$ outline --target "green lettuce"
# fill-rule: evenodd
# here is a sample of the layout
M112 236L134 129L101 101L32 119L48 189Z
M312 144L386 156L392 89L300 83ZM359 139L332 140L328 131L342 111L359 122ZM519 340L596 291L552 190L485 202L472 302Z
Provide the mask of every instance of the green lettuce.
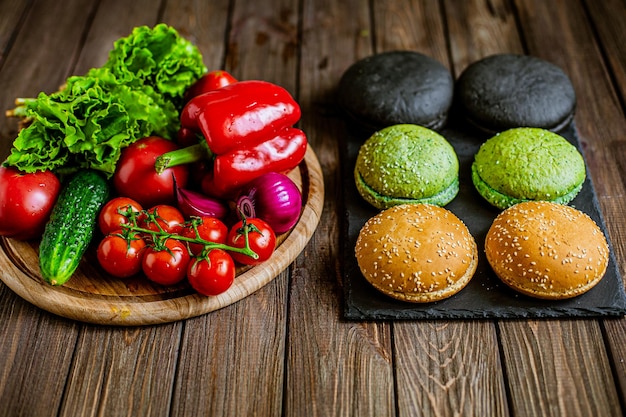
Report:
M160 24L151 29L145 26L135 28L129 36L116 41L107 61L102 67L90 69L85 75L69 77L61 90L48 95L42 92L35 99L21 99L19 107L13 110L14 115L24 118L26 127L20 130L5 163L26 172L32 172L44 170L65 171L87 168L98 170L110 177L114 173L116 164L124 147L145 136L156 135L172 139L179 128L179 110L183 103L183 96L188 87L206 72L200 52L194 45L180 36L175 29L164 24Z

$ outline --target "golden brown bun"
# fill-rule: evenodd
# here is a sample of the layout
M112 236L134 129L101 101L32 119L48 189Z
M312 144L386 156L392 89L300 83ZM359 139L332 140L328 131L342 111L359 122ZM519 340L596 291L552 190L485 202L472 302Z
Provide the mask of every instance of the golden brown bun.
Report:
M463 288L470 280L476 271L478 259L476 242L463 222L450 211L441 207L427 204L405 204L390 208L369 219L360 231L355 248L357 262L365 278L378 290L394 298L406 301L420 303L436 301L452 296Z
M597 284L604 275L608 264L609 250L605 236L593 220L583 212L569 206L548 202L535 201L520 203L509 208L499 214L491 226L486 237L485 248L487 259L495 273L503 282L519 292L538 298L551 299L562 299L574 297L587 291Z

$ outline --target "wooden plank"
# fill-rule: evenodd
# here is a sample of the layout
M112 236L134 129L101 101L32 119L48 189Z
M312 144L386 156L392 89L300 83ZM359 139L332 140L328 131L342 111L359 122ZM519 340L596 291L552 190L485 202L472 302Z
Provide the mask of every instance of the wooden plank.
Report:
M497 336L490 322L473 321L460 323L439 321L418 323L402 322L393 324L394 350L397 384L399 416L429 415L448 416L468 415L485 416L508 416L509 413L499 354Z
M23 16L30 6L30 1L16 1L0 0L0 16L3 16L0 20L0 68L1 68L8 50L10 49L12 39L17 35L17 32L21 29L23 21L21 21Z
M18 298L3 285L0 291L0 319L3 323L0 327L0 411L1 417L11 417L19 415L56 416L61 403L70 367L78 332L77 324L42 311Z
M0 118L0 160L4 160L8 154L11 144L17 133L17 120L4 117L4 111L13 108L15 97L33 97L41 91L50 92L57 90L71 71L75 56L81 44L84 27L72 22L83 21L92 8L92 2L84 0L76 0L66 4L42 0L33 2L22 28L18 33L14 43L6 55L4 64L0 69L0 108L3 114Z
M399 415L411 416L419 413L445 415L507 415L506 395L497 346L495 327L490 321L440 323L428 322L397 322L393 324L394 346L394 355L396 363L396 380ZM377 50L411 49L429 55L450 68L445 28L443 19L444 13L438 2L407 1L395 2L376 2L374 9L376 25L375 29ZM481 367L469 366L479 358ZM463 7L472 7L463 1ZM457 39L452 34L449 39Z
M26 415L56 416L60 405L78 333L77 325L42 311L23 301L5 286L0 283L0 297L2 301L0 312L0 344L3 348L0 358L0 416ZM31 6L23 23L23 28L37 28L37 30L20 30L0 71L0 106L4 109L12 108L14 97L33 96L42 90L49 91L55 90L69 74L73 55L80 47L80 40L86 25L77 24L91 8L84 0L61 3L54 1L38 1ZM5 158L17 131L17 125L1 116L0 121L0 147L1 159ZM50 34L42 39L44 33Z
M595 323L578 320L552 322L518 321L508 323L502 329L503 358L509 378L512 410L514 415L559 416L613 416L622 415L615 391L602 337L599 327Z
M613 377L623 409L626 402L626 342L626 318L612 320L605 320L602 324L604 329L605 341L611 363L614 376Z
M338 141L347 134L344 123L334 111L334 92L340 77L350 64L372 53L372 37L368 1L359 0L335 1L303 1L300 82L300 102L303 109L302 127L319 157L325 176L326 199L321 223L310 244L295 262L290 289L287 369L284 416L390 416L395 414L395 406L390 326L384 323L358 322L345 322L340 319L342 309L341 288L338 283L343 255L341 239L341 166Z
M227 32L230 26L230 7L231 1L227 0L197 1L166 1L162 16L162 20L176 28L181 35L196 45L202 54L205 66L210 70L223 69L225 64Z
M470 64L488 55L501 52L516 53L524 53L519 35L514 12L508 1L501 1L485 2L481 0L470 0L461 2L448 0L443 3L445 12L448 31L452 34L462 34L458 36L450 36L449 40L451 56L454 60L453 72L456 78Z
M601 45L601 49L617 85L623 103L626 96L626 49L623 44L626 37L626 26L619 12L624 10L626 6L623 1L619 0L591 1L585 0L585 6L589 13L593 24L593 29L597 33Z
M593 27L599 38L602 53L606 60L607 70L612 76L619 100L623 107L626 100L626 50L622 44L626 36L626 27L623 21L623 2L611 0L601 2L595 1L585 1L585 5L593 21ZM626 318L612 320L603 321L604 331L606 336L608 353L611 359L615 379L622 406L626 403L626 342ZM611 236L619 259L626 260L626 226L624 216L625 201L622 194L614 196L605 196L601 199L604 212L610 214ZM619 108L611 108L610 111L613 127L610 132L615 132L608 142L608 153L613 157L604 164L615 164L623 185L626 180L626 163L623 158L626 153L626 140L620 132L624 132L623 123L619 123ZM622 261L620 265L622 277L626 277L626 262ZM612 177L599 181L620 181ZM598 95L599 102L605 102Z
M85 74L90 68L102 66L106 61L115 41L119 38L129 36L134 27L144 25L151 27L157 23L159 8L162 1L136 0L130 2L123 0L105 0L100 2L89 31L86 35L84 46L81 50L74 69L73 74Z
M510 392L518 393L510 400L515 413L536 413L547 415L619 415L621 411L604 344L600 343L601 333L597 322L589 320L572 322L552 321L501 326L501 335L506 367L511 383ZM614 96L602 64L602 60L582 7L578 2L564 2L518 1L516 5L523 34L529 53L547 59L563 68L571 78L579 98L576 120L584 151L605 216L613 222L617 213L608 213L602 202L602 196L624 195L623 185L617 173L607 163L613 157L604 140L624 131L622 117L617 118L615 104L604 98ZM559 401L551 403L554 397L556 385ZM602 173L602 179L594 177L595 173ZM613 230L609 222L609 233Z
M288 270L256 293L228 307L185 322L180 352L180 360L175 382L171 410L172 416L204 415L280 415L282 408L286 330ZM291 41L290 34L297 26L297 1L235 2L231 23L227 1L216 2L190 2L182 6L178 3L166 8L163 18L198 40L208 67L215 70L223 65L238 79L262 79L280 84L294 92L296 65L296 55L286 57L280 53Z
M177 367L181 334L183 326L182 322L157 326L137 328L119 328L85 325L76 344L72 347L75 353L71 371L65 387L65 395L58 416L124 416L128 415L147 416L168 416L173 387L172 383Z
M564 331L563 322L537 322L532 324L542 336L535 335L526 327L510 322L499 322L501 342L504 352L504 363L509 380L513 412L534 415L568 415L579 412L599 400L595 391L591 394L582 391L584 381L590 378L601 380L599 391L608 389L609 408L615 406L615 397L610 393L614 389L608 379L606 359L602 351L602 344L594 343L593 335L598 336L596 322L578 322L583 330L577 335ZM477 45L480 39L487 37L493 40L483 44L492 46L481 50L482 55L474 55L469 60L460 48L452 49L455 62L459 59L459 71L474 60L493 53L504 52L524 52L515 32L514 24L503 32L501 27L490 29L480 22L494 22L494 20L479 17L496 14L503 22L514 22L514 16L505 17L493 11L505 10L506 5L495 5L491 2L482 6L475 2L469 10L458 9L447 3L446 10L457 16L468 16L466 28L462 28L457 19L450 20L462 30L458 33L451 32L451 45ZM543 57L564 66L566 70L572 68L564 62L558 62L559 56L555 51L562 50L561 28L555 27L554 22L537 22L537 15L547 18L564 5L554 5L554 10L529 10L526 4L516 5L521 14L528 13L525 20L524 32L532 30L536 31L529 47L529 52ZM581 351L576 345L579 338L593 348L590 370L575 366L573 371L582 374L574 382L567 367L576 364L576 357ZM543 409L541 404L547 404L552 400L551 387L555 380L568 387L564 390L567 400L555 403L550 409ZM555 344L565 349L555 357L548 354ZM530 348L523 348L519 343L520 339L533 340ZM545 38L554 40L553 45L545 45ZM567 335L567 342L562 345L561 336ZM579 41L568 44L580 45ZM585 22L578 22L584 27Z
M230 33L228 39L228 53L226 59L226 67L237 79L260 79L279 84L295 95L297 55L298 33L298 2L293 0L272 0L261 3L257 2L236 2Z
M207 415L250 415L273 416L280 415L282 407L284 368L286 300L287 276L283 273L276 280L254 294L235 304L207 315L186 321L182 341L179 366L175 381L175 390L172 402L172 416Z

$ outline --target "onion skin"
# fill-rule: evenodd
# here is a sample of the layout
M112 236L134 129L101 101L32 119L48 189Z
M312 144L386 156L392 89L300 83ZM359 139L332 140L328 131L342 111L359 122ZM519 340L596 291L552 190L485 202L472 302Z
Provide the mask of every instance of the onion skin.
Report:
M292 229L299 219L302 207L302 196L296 184L286 175L275 172L270 172L259 177L246 185L240 193L236 201L237 210L245 216L251 218L255 217L264 220L273 229L276 234L282 234Z
M229 211L228 206L220 200L206 196L198 192L180 188L176 188L175 191L178 207L185 217L215 217L219 219L223 219L228 215Z

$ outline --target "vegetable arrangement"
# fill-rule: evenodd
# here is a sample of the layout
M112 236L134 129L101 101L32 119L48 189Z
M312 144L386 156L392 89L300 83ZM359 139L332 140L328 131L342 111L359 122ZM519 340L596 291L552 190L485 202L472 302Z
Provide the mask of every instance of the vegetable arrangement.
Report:
M66 283L77 269L85 252L93 243L101 268L113 277L125 278L141 273L158 285L173 285L186 279L198 293L210 296L226 291L235 281L238 266L254 266L270 259L277 245L277 235L288 233L299 219L302 207L301 191L286 174L300 164L308 147L305 133L293 126L300 120L300 106L284 88L262 80L239 81L223 70L207 72L198 49L169 27L161 23L153 28L138 27L127 37L116 41L105 66L91 70L84 76L71 76L58 92L33 99L17 99L18 106L6 114L22 118L23 125L0 172L0 235L17 239L40 239L40 270L44 281L54 286Z

